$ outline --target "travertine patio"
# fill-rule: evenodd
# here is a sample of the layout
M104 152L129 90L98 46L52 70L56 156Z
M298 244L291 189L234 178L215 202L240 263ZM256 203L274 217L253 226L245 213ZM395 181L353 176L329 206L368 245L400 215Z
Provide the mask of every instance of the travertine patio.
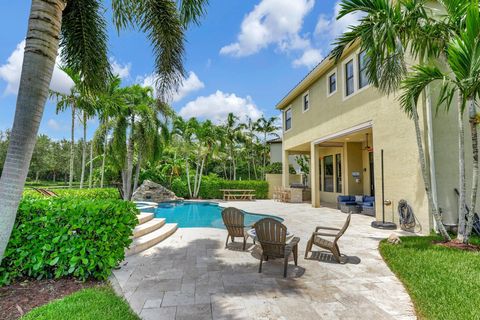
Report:
M315 251L312 258L304 259L303 255L308 238L316 225L340 226L344 223L346 215L336 210L327 208L316 209L307 204L289 204L258 200L254 202L236 202L222 203L222 206L234 206L251 212L275 214L284 218L288 229L301 238L299 254L299 266L289 265L288 278L282 278L282 261L269 261L264 264L262 275L258 273L258 249L251 242L247 252L242 252L240 243L224 248L226 230L198 228L180 229L169 238L151 249L127 258L121 269L114 272L114 280L134 310L144 319L416 319L412 304L404 288L384 263L377 250L378 242L389 235L391 231L376 230L369 226L373 218L354 214L350 227L340 241L341 249L348 259L347 264L336 264L329 253Z

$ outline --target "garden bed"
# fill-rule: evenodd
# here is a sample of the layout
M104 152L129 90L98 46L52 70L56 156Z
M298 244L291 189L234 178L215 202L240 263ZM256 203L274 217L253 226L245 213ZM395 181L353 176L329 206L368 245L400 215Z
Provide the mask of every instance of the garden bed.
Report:
M0 307L2 319L9 320L17 319L34 308L45 304L53 300L61 298L82 289L101 285L101 282L95 281L82 282L71 278L64 278L56 280L37 280L17 282L11 285L0 287Z
M379 249L384 259L390 268L404 284L415 306L416 312L420 319L480 319L480 262L480 253L478 252L438 245L440 238L435 236L427 237L401 237L402 243L397 245L390 244L385 240L381 242ZM472 238L472 245L480 244L480 238Z

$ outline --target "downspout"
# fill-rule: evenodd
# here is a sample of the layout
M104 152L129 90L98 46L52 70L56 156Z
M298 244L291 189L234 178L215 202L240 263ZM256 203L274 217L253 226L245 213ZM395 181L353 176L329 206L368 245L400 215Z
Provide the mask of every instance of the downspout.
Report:
M426 110L427 130L428 152L429 156L430 178L432 195L434 202L438 204L437 190L436 175L435 162L433 134L433 125L432 106L430 92L430 86L427 86L426 91ZM437 227L435 219L433 219L434 230L437 230Z

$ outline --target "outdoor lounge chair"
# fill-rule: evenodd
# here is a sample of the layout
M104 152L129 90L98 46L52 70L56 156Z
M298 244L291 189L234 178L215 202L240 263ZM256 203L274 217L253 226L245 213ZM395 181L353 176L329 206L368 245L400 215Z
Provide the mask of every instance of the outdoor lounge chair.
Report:
M222 218L225 225L227 229L228 233L225 245L227 248L228 242L230 236L233 243L236 237L243 237L243 250L245 251L246 246L246 242L248 235L245 229L244 220L244 213L240 210L233 207L229 207L222 210Z
M41 188L33 188L34 190L47 197L58 197L58 194L53 191Z
M341 229L326 227L318 226L313 233L307 244L305 255L305 258L307 258L308 254L312 249L313 245L329 250L333 255L338 263L341 263L340 259L341 255L337 242L344 233L348 227L351 219L351 214L349 214L344 225ZM336 231L336 233L331 233L319 232L319 230ZM335 239L332 241L328 240L322 237L332 237Z
M262 251L259 268L259 273L262 273L262 266L264 258L267 262L269 258L284 258L284 278L287 275L288 259L291 253L293 253L295 266L297 266L298 256L298 243L301 238L295 237L288 243L286 243L287 231L287 227L277 220L270 218L265 218L258 221L254 226L257 239L261 246Z

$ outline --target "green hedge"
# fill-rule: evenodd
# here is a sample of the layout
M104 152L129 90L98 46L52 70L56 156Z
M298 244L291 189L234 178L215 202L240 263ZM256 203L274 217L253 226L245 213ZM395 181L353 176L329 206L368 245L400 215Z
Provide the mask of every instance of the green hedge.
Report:
M137 222L136 215L138 211L134 203L119 200L103 199L81 199L77 197L56 197L48 198L24 197L20 203L15 225L0 268L0 284L6 284L17 278L25 277L44 278L58 278L64 276L72 276L82 280L89 278L105 279L110 275L112 268L124 259L124 250L132 243L130 237Z
M268 184L266 181L250 180L238 180L234 181L221 179L213 175L202 177L202 181L199 194L199 197L203 199L221 199L224 193L219 190L224 189L250 189L255 190L256 199L266 199L268 196ZM188 190L188 186L185 180L177 179L172 182L172 190L177 196L187 198L189 197Z
M113 188L103 188L81 189L58 189L52 188L48 190L51 190L60 195L58 196L65 197L83 199L119 199L119 193L117 189ZM36 191L32 189L26 188L24 192L24 196L29 196L39 198L45 198L41 194Z

